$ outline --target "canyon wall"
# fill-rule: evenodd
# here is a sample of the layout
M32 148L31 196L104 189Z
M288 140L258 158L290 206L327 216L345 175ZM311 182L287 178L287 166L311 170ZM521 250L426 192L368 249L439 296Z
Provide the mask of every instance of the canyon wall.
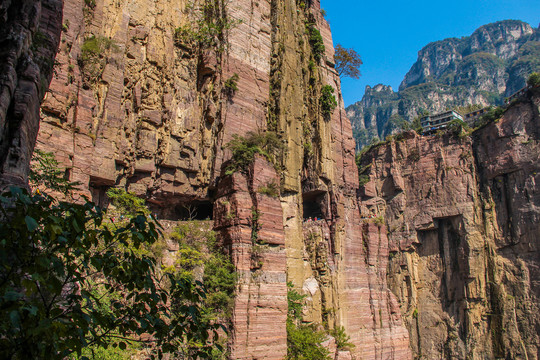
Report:
M53 73L54 58L60 39L62 20L62 0L5 0L0 3L0 20L2 24L0 28L0 145L0 186L13 184L23 186L27 184L30 160L39 127L39 105L47 89Z
M55 153L70 180L82 183L80 192L102 205L107 205L106 190L116 185L145 198L160 220L182 220L185 207L192 207L212 218L224 251L230 255L239 274L230 337L231 359L282 359L286 353L287 281L307 297L303 320L331 329L343 326L356 348L350 351L337 350L330 337L328 343L335 358L390 359L411 359L409 340L395 296L389 291L386 279L388 252L385 228L361 222L357 201L358 180L351 127L343 108L339 78L334 68L331 29L321 13L319 1L270 0L254 1L114 0L65 0L63 30L55 75L41 109L43 119L38 137L38 148ZM273 165L261 156L247 169L232 174L226 170L232 154L227 145L235 134L245 135L249 132L274 132L284 148ZM332 86L339 106L327 115L322 110L322 88L327 85ZM265 195L259 189L274 183L280 191L277 197Z
M540 91L536 88L506 110L502 118L475 131L472 135L448 133L424 137L412 132L370 150L361 159L361 179L364 184L360 192L361 213L387 224L390 253L387 282L401 304L401 311L410 335L410 345L417 358L474 359L538 359L540 355L539 318L540 290L538 281L540 232L539 217L540 193L538 189L540 144L539 124Z

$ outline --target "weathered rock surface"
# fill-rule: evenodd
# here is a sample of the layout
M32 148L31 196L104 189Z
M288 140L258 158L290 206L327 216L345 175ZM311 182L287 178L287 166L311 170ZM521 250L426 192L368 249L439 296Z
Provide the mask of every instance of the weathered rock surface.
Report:
M42 108L44 118L37 143L42 150L54 151L72 181L82 182L81 192L91 196L97 203L106 204L105 190L111 186L122 186L148 199L159 218L174 220L180 218L182 205L212 204L215 227L240 274L233 320L230 357L237 359L284 358L286 351L287 280L312 298L305 308L305 320L328 324L329 329L342 325L356 347L351 355L365 359L411 359L408 337L394 297L386 286L386 240L378 228L370 228L363 236L356 196L358 181L351 126L343 108L339 78L334 68L331 31L320 11L320 3L316 0L302 6L295 1L256 1L238 0L216 7L216 16L233 26L215 37L212 44L203 46L181 30L187 26L194 29L201 19L196 4L190 8L184 0L107 1L97 0L94 8L79 0L66 0L64 8L65 25L56 76ZM277 162L278 174L260 157L246 174L225 175L222 165L232 157L226 145L235 134L268 130L276 132L285 148ZM322 85L333 86L339 106L329 117L322 116L320 100ZM317 62L310 39L310 27L319 29L326 49ZM273 180L281 190L278 199L257 193L259 186ZM304 217L319 217L315 230L305 224ZM311 247L310 233L317 239L317 247ZM335 357L347 358L348 354L336 351Z
M5 0L0 3L0 41L1 45L0 60L0 186L12 184L23 186L27 184L30 159L33 151L39 126L39 104L45 94L52 76L55 55L59 44L62 25L62 0Z
M369 180L360 193L362 214L384 217L388 230L390 257L388 268L388 284L399 301L404 319L410 334L410 344L415 356L424 358L487 359L499 358L538 359L540 351L538 308L540 304L538 277L540 228L538 223L540 198L538 194L540 101L539 89L533 89L521 102L509 108L501 119L478 130L470 138L447 134L441 136L422 137L413 132L406 134L403 140L390 142L371 150L362 158L363 174Z
M460 106L475 104L483 106L502 104L504 97L508 97L524 87L529 74L540 70L540 31L521 21L507 20L482 26L469 37L451 38L431 43L419 51L417 60L406 75L397 92L386 86L380 84L373 87L367 86L362 100L346 108L354 130L358 148L368 144L376 136L383 139L388 135L400 130L402 121L410 122L425 111L434 113Z

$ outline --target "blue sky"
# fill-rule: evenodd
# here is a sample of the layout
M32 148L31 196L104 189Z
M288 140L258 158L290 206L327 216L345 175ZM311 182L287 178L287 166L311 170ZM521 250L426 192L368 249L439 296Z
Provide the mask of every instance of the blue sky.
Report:
M364 63L361 68L362 75L359 80L345 78L342 82L342 89L346 106L362 99L366 85L374 86L379 83L390 85L396 90L404 76L417 58L418 51L430 42L450 37L468 36L480 26L500 20L512 19L524 21L537 28L540 21L540 0L449 0L445 1L431 0L410 1L386 0L361 1L355 0L321 0L321 6L327 13L327 18L332 29L334 44L339 43L348 48L354 48L361 56Z

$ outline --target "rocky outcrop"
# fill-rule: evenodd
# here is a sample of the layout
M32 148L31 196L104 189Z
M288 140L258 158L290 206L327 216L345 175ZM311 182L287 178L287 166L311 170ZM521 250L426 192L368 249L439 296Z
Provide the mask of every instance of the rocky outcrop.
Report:
M26 186L28 179L29 165L39 127L39 106L51 80L55 56L59 42L62 26L62 0L4 0L0 5L0 20L2 24L0 31L0 41L2 50L0 54L0 121L0 182L2 186L13 184L21 186Z
M401 130L403 122L410 122L425 112L437 113L448 109L475 104L482 106L502 104L504 98L513 94L525 86L527 77L533 72L540 71L538 56L540 48L540 31L521 21L506 20L486 25L481 27L468 37L446 39L428 44L418 54L418 59L406 75L399 88L399 92L388 91L388 86L378 85L373 88L367 86L363 99L347 108L348 115L353 125L358 148L367 144L376 136L383 139L388 135Z
M410 344L415 356L428 358L485 359L491 358L538 359L540 346L537 329L540 323L538 308L540 301L537 282L539 225L538 196L539 117L540 95L534 88L525 99L509 108L501 119L478 130L470 137L448 133L441 136L422 137L413 132L405 134L404 138L375 147L362 157L361 164L365 183L360 193L361 213L370 215L387 226L390 252L388 268L388 284L401 304L401 311L410 335Z
M98 1L94 4L80 0L66 0L64 8L65 26L58 59L57 73L42 108L43 122L38 139L39 148L55 153L70 180L82 182L81 191L98 203L106 204L105 191L112 186L121 186L147 199L159 219L172 220L182 218L182 207L213 207L213 220L224 249L231 257L239 273L230 341L232 359L283 358L286 353L287 282L309 297L303 318L331 329L342 325L356 347L351 353L335 349L335 340L328 338L336 357L409 359L408 335L385 279L384 231L369 227L363 235L356 197L358 182L351 127L343 108L339 78L334 68L331 29L322 16L319 1L198 1L189 6L185 0L145 1ZM235 134L244 135L248 132L275 132L284 149L272 165L260 157L244 172L229 173L225 170L232 153L226 146ZM322 114L321 96L324 85L332 86L339 106L329 114ZM276 198L259 193L259 187L274 181L280 192ZM318 217L317 225L307 226L308 217Z

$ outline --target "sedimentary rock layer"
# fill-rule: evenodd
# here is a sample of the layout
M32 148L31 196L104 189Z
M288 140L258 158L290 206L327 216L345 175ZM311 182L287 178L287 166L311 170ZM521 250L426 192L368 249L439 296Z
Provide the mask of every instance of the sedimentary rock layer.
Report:
M353 355L369 359L410 359L407 330L403 327L395 298L386 286L386 242L384 229L361 225L356 196L358 184L351 127L343 108L339 78L334 68L331 29L321 14L319 1L270 0L203 1L166 0L118 1L97 0L94 6L81 0L66 0L64 8L64 29L55 77L42 108L43 121L38 140L38 147L55 153L71 181L81 181L81 192L106 206L105 191L112 186L121 186L147 199L160 219L179 220L182 206L212 205L215 225L223 245L240 274L232 324L231 357L237 359L284 358L286 350L287 281L298 290L309 295L303 318L331 329L342 325L354 344ZM235 134L244 135L250 131L275 131L284 149L272 165L260 158L244 173L227 174L225 166L232 155L226 146ZM321 89L331 85L339 105L329 116L321 111ZM276 199L259 193L257 189L274 181L280 193ZM228 25L216 33L207 32L200 21ZM337 358L348 358L350 352L333 349ZM324 51L314 49L317 42L324 44ZM317 218L317 222L308 224L307 218Z
M0 60L0 116L0 185L15 184L21 186L26 186L30 161L39 127L39 110L40 102L47 90L52 74L55 56L60 39L62 20L62 0L5 0L0 3L0 41L1 45Z
M401 304L401 311L410 334L410 344L415 355L428 358L485 359L489 358L538 359L540 348L538 307L540 303L538 281L540 228L538 224L540 199L538 194L540 98L538 89L533 89L517 103L511 106L500 120L489 124L468 136L449 133L439 136L419 136L412 132L402 138L372 149L362 159L363 182L367 182L361 190L361 211L387 224L390 252L387 282Z

